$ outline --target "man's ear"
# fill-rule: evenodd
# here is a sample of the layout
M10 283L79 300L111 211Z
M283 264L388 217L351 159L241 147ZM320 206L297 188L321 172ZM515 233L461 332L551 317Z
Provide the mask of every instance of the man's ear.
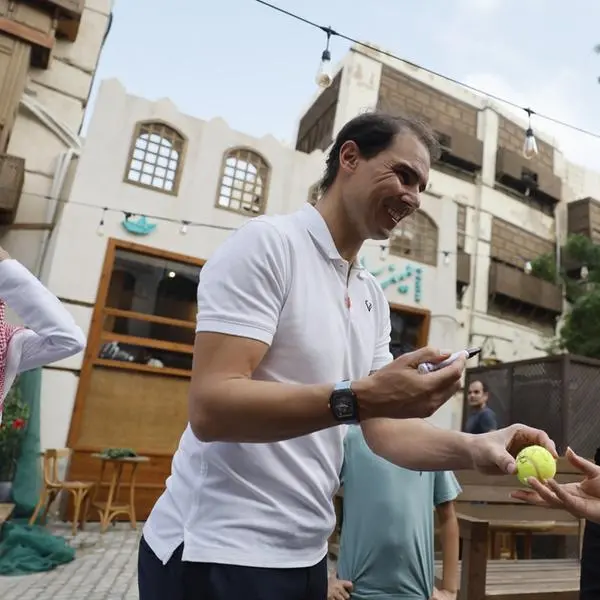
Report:
M360 152L357 145L354 141L351 140L344 142L340 149L339 158L340 169L349 174L353 173L358 166L360 158Z

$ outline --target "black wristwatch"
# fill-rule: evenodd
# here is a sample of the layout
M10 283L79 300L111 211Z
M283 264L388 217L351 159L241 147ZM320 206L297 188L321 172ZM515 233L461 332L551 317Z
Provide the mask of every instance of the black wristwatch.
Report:
M355 394L352 390L350 381L342 381L335 386L330 398L329 404L332 414L337 422L347 424L355 424L359 422L358 400Z

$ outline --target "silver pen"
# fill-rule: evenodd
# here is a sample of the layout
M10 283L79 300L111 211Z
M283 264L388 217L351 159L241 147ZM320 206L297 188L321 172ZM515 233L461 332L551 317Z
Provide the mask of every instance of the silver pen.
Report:
M440 363L429 363L431 362L420 363L417 368L419 373L424 374L436 371L449 365L463 355L467 359L472 358L481 352L481 348L475 347L456 352Z

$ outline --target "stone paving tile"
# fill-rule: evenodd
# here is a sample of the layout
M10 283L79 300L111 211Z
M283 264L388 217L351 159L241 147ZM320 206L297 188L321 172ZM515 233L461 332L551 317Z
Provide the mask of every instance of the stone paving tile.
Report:
M88 524L85 532L78 532L74 539L70 534L70 524L57 522L48 525L51 532L66 538L76 550L75 560L50 572L24 576L0 577L0 600L139 600L137 585L137 551L142 524L138 524L138 530L134 532L128 524L118 523L102 535L99 531L99 525L95 523ZM335 572L335 563L329 562L329 573Z
M79 532L73 539L70 535L70 524L52 523L48 525L52 532L68 539L72 546L76 548L76 557L73 562L46 573L23 576L0 577L0 599L5 600L139 600L137 588L137 551L141 529L141 523L136 532L127 524L117 523L104 534L100 534L98 524L94 523L88 524L85 532Z

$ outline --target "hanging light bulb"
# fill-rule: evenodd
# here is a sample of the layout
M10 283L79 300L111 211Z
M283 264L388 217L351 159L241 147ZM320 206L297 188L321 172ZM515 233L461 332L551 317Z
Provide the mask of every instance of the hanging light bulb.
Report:
M448 251L444 251L443 254L443 264L447 266L448 265L450 264L450 254Z
M535 157L538 153L538 149L536 140L533 131L531 124L531 116L534 112L530 109L526 109L528 116L529 122L528 127L526 131L525 139L523 145L522 153L524 157L529 160Z
M331 84L333 80L331 60L331 54L329 49L330 39L333 31L329 28L324 28L327 38L326 48L324 50L321 57L321 61L319 67L315 80L318 86L324 89L328 88Z
M380 261L384 261L388 258L389 254L389 245L381 245L380 248Z
M97 235L101 238L104 234L105 222L105 216L107 209L108 208L104 208L101 217L100 221L96 230Z
M532 264L530 261L526 261L524 265L524 273L528 275L532 273L533 267L532 269Z
M189 222L185 221L183 221L180 228L179 232L182 236L183 235L187 234Z
M589 276L589 270L587 266L588 265L583 265L580 270L580 278L586 282Z

